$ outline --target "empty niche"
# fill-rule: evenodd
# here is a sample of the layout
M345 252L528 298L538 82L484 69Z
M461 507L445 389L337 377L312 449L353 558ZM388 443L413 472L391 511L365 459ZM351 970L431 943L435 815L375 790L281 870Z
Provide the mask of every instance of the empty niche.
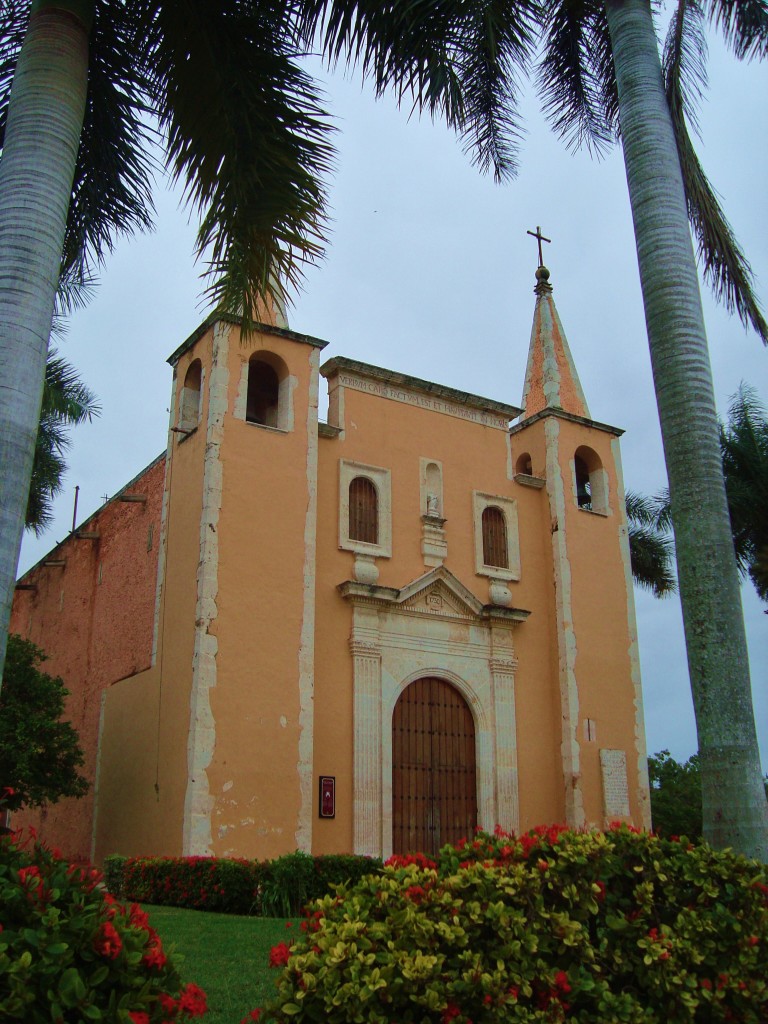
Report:
M187 370L180 396L179 419L178 425L180 430L184 432L190 432L196 429L199 421L202 379L202 365L200 359L195 359L190 364Z
M607 477L602 465L600 458L594 450L586 446L579 446L574 455L574 474L576 501L579 508L585 510L604 514L608 512L607 489Z
M532 462L530 454L525 452L518 456L515 466L515 473L519 475L532 476Z

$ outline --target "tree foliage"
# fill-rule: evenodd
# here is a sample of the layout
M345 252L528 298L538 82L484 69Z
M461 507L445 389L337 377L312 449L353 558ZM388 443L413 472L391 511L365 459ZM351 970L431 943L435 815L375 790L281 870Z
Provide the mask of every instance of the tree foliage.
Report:
M52 349L47 361L40 422L36 443L25 526L39 536L48 528L52 520L52 501L61 490L63 478L66 468L65 456L71 444L66 428L92 419L101 412L93 392L78 378L76 370Z
M761 599L768 602L768 416L754 389L742 383L730 403L727 422L721 426L720 438L727 495L736 555L740 570L751 579Z
M686 762L678 763L666 749L648 757L652 822L654 831L665 837L684 835L692 841L700 840L702 832L702 806L701 773L698 755L694 754Z
M57 802L61 797L81 797L87 792L88 782L77 770L85 763L77 732L70 722L61 720L65 710L65 699L68 694L61 679L42 672L39 666L46 660L46 655L31 642L11 633L8 639L7 655L0 698L0 785L13 790L6 803L10 811L23 805L36 806Z
M626 511L629 525L628 534L632 575L636 584L651 591L654 596L661 598L676 592L677 586L673 568L674 556L674 546L668 527L660 517L660 497L649 498L636 492L627 491L625 497Z

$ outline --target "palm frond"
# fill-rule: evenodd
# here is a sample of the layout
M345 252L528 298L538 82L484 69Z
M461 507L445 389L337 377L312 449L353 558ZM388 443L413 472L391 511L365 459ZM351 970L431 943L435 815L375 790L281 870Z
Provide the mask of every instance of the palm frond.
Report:
M74 368L52 349L47 359L40 420L36 441L29 495L24 526L41 536L53 520L52 501L61 490L66 467L65 455L72 443L66 428L92 419L100 414L100 407L93 393L79 378Z
M768 53L768 4L763 0L708 0L707 6L710 19L721 30L726 41L739 59L749 59L754 56L765 57Z
M206 295L222 310L244 315L247 329L258 303L270 296L282 302L282 284L297 287L303 262L320 257L325 239L325 196L322 179L332 165L331 126L310 77L299 67L289 41L293 30L289 4L215 4L202 0L188 0L184 4L154 1L145 20L154 69L151 92L165 138L171 174L185 185L186 199L201 215L197 250L207 258L210 283Z
M650 590L657 597L663 597L675 592L677 588L676 581L672 567L674 558L674 545L670 532L668 513L663 506L664 495L649 497L629 490L625 494L625 504L629 528L628 532L631 568L634 581L640 586Z
M672 568L674 553L674 546L671 538L663 536L652 527L630 524L629 529L629 540L631 567L634 581L640 586L651 591L657 597L661 598L676 592L677 584Z
M528 72L534 50L536 34L535 21L540 11L537 3L509 3L504 0L487 0L466 5L465 21L461 28L461 43L457 49L459 74L463 99L462 121L459 126L464 140L464 148L471 156L474 163L485 173L492 168L497 181L508 179L516 173L518 145L523 133L518 113L521 78Z
M750 324L764 342L768 344L768 325L755 294L752 271L737 241L696 154L687 128L687 119L695 126L695 103L706 81L703 63L706 53L703 31L703 12L697 0L679 0L675 16L667 38L663 62L666 92L675 132L690 221L697 242L698 256L705 280L730 312L736 312L745 326Z
M95 271L120 235L151 228L153 212L151 189L154 164L150 154L153 134L148 125L146 62L140 58L145 42L137 33L131 15L132 4L119 0L101 0L95 6L95 17L90 46L88 96L79 149L62 258L62 279L70 290L76 287L87 289Z
M76 425L86 421L91 421L100 414L101 408L95 395L80 379L74 367L64 359L58 355L55 349L51 349L47 359L41 411L41 423L53 422L64 425Z
M538 0L525 0L511 5L507 0L477 0L473 4L454 0L396 0L386 5L377 0L306 0L298 5L301 10L300 35L307 46L316 39L331 65L341 60L360 67L364 76L372 80L379 95L391 88L400 102L409 95L414 108L442 118L463 135L465 150L483 171L492 168L498 181L515 174L517 150L522 131L518 114L519 80L528 69L534 49L540 12Z
M605 46L607 29L604 6L591 0L545 0L544 9L543 38L544 52L537 71L537 82L544 99L544 111L554 130L572 148L586 147L598 155L603 154L616 137L616 120L611 115L611 107L605 103L606 97L615 91L615 79L610 48Z
M11 87L29 16L29 0L0 0L0 151L3 146Z
M764 513L768 505L768 416L754 389L743 383L730 402L727 424L721 425L720 440L726 489L736 556L741 572L751 577L761 597L766 594L762 574L762 565L768 545L768 516Z

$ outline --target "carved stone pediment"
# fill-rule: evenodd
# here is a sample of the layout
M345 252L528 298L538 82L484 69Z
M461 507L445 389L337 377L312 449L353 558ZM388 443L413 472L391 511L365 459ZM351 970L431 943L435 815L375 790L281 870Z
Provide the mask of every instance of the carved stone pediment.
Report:
M490 617L523 621L530 613L521 609L501 608L483 604L459 579L444 566L438 566L399 589L366 584L350 581L340 584L338 588L343 597L357 603L367 603L396 608L407 614L424 615L468 621L486 620Z

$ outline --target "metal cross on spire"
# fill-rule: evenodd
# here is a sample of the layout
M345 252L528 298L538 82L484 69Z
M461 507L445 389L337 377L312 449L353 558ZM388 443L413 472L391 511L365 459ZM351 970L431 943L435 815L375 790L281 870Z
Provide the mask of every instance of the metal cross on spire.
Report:
M541 234L540 226L537 226L536 233L529 230L526 232L531 236L536 238L538 242L538 247L539 267L543 267L542 241L549 243L551 243L551 239L547 238Z

